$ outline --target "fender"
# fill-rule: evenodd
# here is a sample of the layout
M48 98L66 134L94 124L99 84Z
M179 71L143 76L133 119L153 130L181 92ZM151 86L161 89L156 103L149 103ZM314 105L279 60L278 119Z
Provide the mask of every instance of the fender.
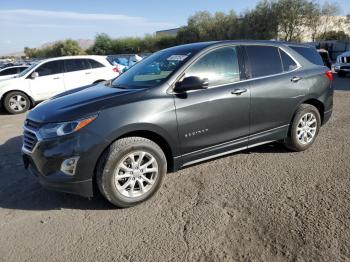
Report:
M107 140L111 143L119 138L124 136L129 133L138 132L151 132L159 136L168 144L170 149L173 156L173 157L177 157L180 156L180 151L177 145L178 145L178 141L175 141L167 131L160 127L156 125L148 123L134 123L136 124L131 124L124 126L112 133L107 137Z

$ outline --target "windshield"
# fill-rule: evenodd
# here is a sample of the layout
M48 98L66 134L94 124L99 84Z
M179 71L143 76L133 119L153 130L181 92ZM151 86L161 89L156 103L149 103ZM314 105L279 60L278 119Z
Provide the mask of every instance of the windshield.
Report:
M37 63L32 64L30 67L29 67L23 71L19 74L18 73L17 77L22 77L28 73L30 71L36 66L37 66Z
M113 81L112 86L116 87L127 88L148 88L153 87L159 85L163 83L181 66L193 56L193 50L186 49L182 48L182 49L175 48L158 52L152 55L138 63L126 72L117 78Z

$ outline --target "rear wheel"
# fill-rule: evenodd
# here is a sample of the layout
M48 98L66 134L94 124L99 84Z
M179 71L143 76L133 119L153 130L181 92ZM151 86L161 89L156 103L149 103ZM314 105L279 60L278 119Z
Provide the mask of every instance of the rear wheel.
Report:
M109 149L100 160L97 169L97 182L100 192L113 204L119 207L131 207L150 198L160 187L167 169L166 157L160 147L152 141L141 137L127 137L116 141L111 145Z
M303 151L309 148L314 142L318 134L321 124L321 120L319 112L317 108L311 105L307 104L302 104L297 111L295 115L292 123L290 129L288 137L285 139L284 143L286 147L294 151Z
M6 94L3 101L3 105L6 111L11 114L18 114L26 112L30 107L30 100L28 96L22 92L14 91L15 92L10 92Z

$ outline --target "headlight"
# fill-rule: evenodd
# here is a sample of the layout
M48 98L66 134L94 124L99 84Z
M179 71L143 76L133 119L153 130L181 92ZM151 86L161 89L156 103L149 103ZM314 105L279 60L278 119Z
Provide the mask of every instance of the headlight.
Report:
M67 135L75 132L79 130L93 122L97 117L97 115L94 115L87 118L85 118L69 122L57 123L53 123L47 124L40 128L39 131L39 135L44 139Z

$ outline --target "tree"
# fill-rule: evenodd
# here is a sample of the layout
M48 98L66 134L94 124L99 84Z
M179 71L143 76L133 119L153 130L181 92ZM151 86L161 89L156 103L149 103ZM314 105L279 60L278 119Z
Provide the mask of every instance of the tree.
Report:
M272 2L267 0L261 0L254 9L249 11L245 13L241 19L240 30L240 37L246 39L276 39L278 32L278 24L276 18L276 11Z
M350 36L348 35L343 31L335 31L334 30L326 32L321 35L317 37L317 40L338 40L343 41L350 40Z
M340 10L338 5L334 3L325 2L321 10L321 18L319 22L319 30L316 32L318 40L326 37L327 32L332 31L331 29L332 25L332 19L339 14Z
M56 43L51 47L48 48L47 52L47 56L50 57L68 56L79 55L85 54L85 51L80 47L78 42L70 39L64 41L60 41Z
M92 54L103 55L107 55L113 53L112 49L113 43L112 39L106 34L104 33L100 34L98 34L95 38L95 42L93 46L88 50L88 53Z
M282 36L282 39L286 41L300 41L303 33L309 25L315 14L315 3L305 0L280 0L273 4L278 24L278 29Z

